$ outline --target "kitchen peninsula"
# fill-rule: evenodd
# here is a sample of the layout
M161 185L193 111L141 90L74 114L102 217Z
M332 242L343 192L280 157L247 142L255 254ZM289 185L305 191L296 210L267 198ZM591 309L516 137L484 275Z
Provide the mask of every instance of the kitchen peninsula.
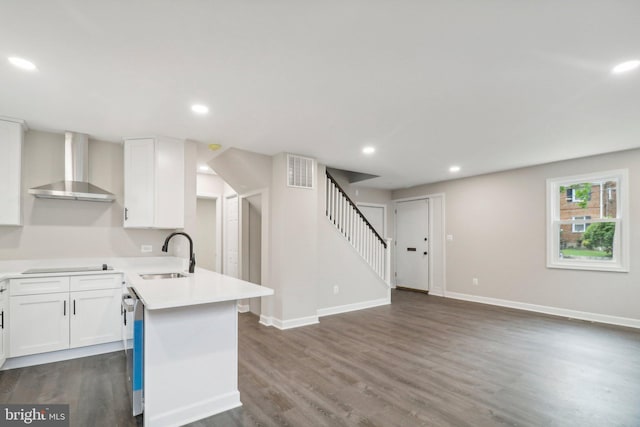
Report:
M238 347L237 300L272 295L274 290L203 269L196 268L194 273L184 277L147 279L140 273L126 273L127 281L144 305L144 426L180 425L207 417L241 405L238 387Z
M4 321L0 343L0 368L11 369L122 350L122 339L132 340L125 330L134 324L120 306L127 286L139 299L137 306L145 314L140 324L143 334L140 364L142 371L140 389L144 394L144 426L180 425L216 414L241 405L238 383L238 327L237 300L273 295L272 289L199 268L188 274L186 260L170 256L156 257L48 259L0 261L0 294ZM40 328L28 327L37 322ZM9 346L9 334L13 340Z

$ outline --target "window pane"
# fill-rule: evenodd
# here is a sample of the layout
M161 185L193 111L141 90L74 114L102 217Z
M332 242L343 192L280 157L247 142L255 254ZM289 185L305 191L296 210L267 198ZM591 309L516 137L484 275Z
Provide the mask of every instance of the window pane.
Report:
M611 260L613 257L613 250L616 227L615 222L601 222L587 225L585 230L584 224L570 224L560 225L559 239L560 259L586 260Z
M559 219L564 220L590 218L616 218L617 212L617 182L613 180L597 182L586 182L560 186L560 190L558 195Z

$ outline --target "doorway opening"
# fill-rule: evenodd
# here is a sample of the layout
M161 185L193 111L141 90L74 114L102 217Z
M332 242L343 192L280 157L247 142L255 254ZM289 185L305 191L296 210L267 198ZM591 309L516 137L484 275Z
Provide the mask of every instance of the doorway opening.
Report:
M262 194L256 194L252 196L242 198L242 268L242 279L258 285L262 285ZM258 316L261 314L261 302L259 298L253 298L249 300L249 311Z
M239 278L262 286L268 286L269 238L269 198L268 189L262 189L257 191L245 194L239 196L239 263L238 268ZM262 297L238 301L238 308L240 312L250 312L259 317L259 321L264 323L264 319L271 317L273 300L269 297Z
M194 251L197 256L198 266L211 271L221 272L221 256L220 252L221 246L221 235L220 204L217 197L207 196L198 196L196 200L196 231L194 241Z

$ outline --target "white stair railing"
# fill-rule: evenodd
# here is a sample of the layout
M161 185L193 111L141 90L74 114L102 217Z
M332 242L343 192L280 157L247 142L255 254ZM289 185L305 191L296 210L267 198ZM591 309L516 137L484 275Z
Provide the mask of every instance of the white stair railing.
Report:
M390 244L381 237L357 207L331 175L326 173L326 217L334 224L337 229L351 244L355 249L379 276L389 284L390 280Z

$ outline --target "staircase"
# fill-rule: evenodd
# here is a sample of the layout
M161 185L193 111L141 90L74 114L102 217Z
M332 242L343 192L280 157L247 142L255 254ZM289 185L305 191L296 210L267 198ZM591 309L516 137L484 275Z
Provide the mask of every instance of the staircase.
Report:
M390 284L390 245L377 232L350 198L331 175L327 171L326 176L326 190L325 211L328 219L347 240L376 273L388 284Z

